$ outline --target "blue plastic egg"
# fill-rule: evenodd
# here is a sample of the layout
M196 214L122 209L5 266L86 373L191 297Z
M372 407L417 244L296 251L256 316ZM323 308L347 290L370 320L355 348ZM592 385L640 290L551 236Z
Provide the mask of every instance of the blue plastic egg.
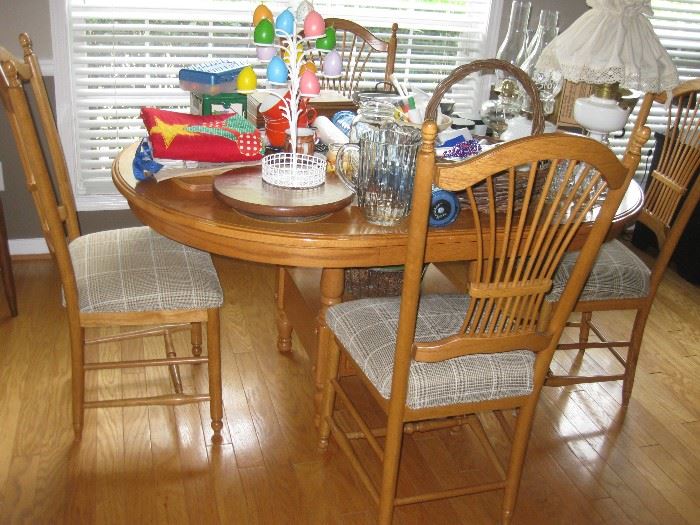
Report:
M276 29L284 32L289 35L292 35L295 31L295 21L294 16L290 10L286 9L277 17L275 25Z
M270 60L267 69L267 78L270 82L279 84L283 84L287 82L288 74L288 70L286 65L282 59L277 55Z

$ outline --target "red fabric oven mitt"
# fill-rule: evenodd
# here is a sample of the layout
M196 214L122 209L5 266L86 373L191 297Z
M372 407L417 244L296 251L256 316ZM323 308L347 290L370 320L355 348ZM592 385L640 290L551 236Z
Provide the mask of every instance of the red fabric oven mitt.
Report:
M264 152L264 146L256 127L240 115L234 113L206 116L192 115L144 106L141 110L141 117L147 129L155 158L202 161L207 162L226 162L247 161L260 159Z

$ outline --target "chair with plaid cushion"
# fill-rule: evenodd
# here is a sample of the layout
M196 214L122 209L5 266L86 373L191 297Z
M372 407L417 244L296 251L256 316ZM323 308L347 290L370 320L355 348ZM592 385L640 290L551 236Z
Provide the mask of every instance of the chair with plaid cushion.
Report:
M562 343L557 347L561 350L578 349L579 355L568 373L550 373L545 382L550 387L592 382L622 380L622 404L627 405L630 398L645 327L658 287L675 248L700 198L700 176L693 183L692 178L700 168L700 78L681 83L673 90L665 121L665 138L656 169L652 172L639 222L649 228L656 236L659 252L651 268L622 243L616 240L604 244L574 310L581 313L580 321L568 324L579 328L578 341L573 343ZM635 310L630 339L621 341L609 340L593 322L593 312L605 312L615 310ZM548 299L555 301L561 296L576 259L576 253L566 255L554 278L554 287ZM608 349L623 370L600 370L599 365L583 360L585 349ZM637 127L643 124L654 102L666 104L667 94L646 94L638 119ZM588 341L591 330L598 341ZM617 350L627 348L626 354ZM574 367L580 373L574 374Z
M608 148L586 137L561 134L546 134L513 141L460 163L435 163L436 109L443 93L474 69L470 64L458 68L439 84L427 109L409 220L404 279L401 297L361 299L329 306L324 319L332 335L323 341L319 350L327 369L320 427L320 447L326 449L331 432L379 507L379 523L390 524L396 506L503 489L502 521L511 522L535 408L556 344L636 166L649 129L638 130L634 136L636 146L621 163ZM495 464L496 478L470 486L419 494L396 494L404 431L428 430L461 424L469 424ZM472 256L467 293L448 295L421 295L421 286L432 184L451 191L465 190L469 206L458 219L458 224L469 225L467 238L455 240L455 247L439 247L440 260L458 260L465 245ZM353 402L354 393L338 373L341 352L355 365L364 384L387 417L386 427L371 428ZM513 410L518 411L508 466L501 465L477 412ZM550 310L543 305L559 262L573 238L584 244L559 302ZM382 464L379 481L364 466L350 440L364 439ZM594 221L580 228L603 193L608 192ZM336 399L347 411L336 411ZM349 416L359 431L349 428ZM516 198L518 185L526 189Z
M37 59L28 36L22 33L20 40L24 53L24 60L17 59L0 46L0 95L13 132L29 189L35 203L46 241L59 269L69 324L71 349L73 424L77 439L82 435L84 408L160 404L170 405L209 401L215 442L219 440L222 427L222 405L219 336L219 311L223 297L217 274L209 254L179 244L158 234L146 226L81 235L65 159ZM175 393L156 396L108 400L85 400L85 373L102 369L131 368L137 366L168 366ZM163 358L101 362L85 362L86 346L156 335L163 335L166 354ZM201 394L184 392L178 365L208 363L209 393ZM173 343L173 332L183 329L190 330L191 355L177 357ZM92 339L86 339L86 329L122 326L140 328ZM207 355L202 355L202 322L207 324ZM49 165L42 148L44 141L48 149ZM33 105L29 104L28 91L33 93Z

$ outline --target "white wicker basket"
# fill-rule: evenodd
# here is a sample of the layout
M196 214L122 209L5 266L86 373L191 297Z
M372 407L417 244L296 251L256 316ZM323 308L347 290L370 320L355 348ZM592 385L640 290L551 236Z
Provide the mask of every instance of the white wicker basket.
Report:
M326 159L302 154L282 153L277 153L263 157L262 166L262 177L264 181L275 186L300 189L320 186L325 182L326 166Z

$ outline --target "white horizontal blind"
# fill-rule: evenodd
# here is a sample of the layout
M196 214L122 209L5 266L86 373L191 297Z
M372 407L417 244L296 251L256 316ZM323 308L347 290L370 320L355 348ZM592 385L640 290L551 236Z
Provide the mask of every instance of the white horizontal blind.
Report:
M652 25L661 42L667 50L678 69L681 82L692 78L700 78L700 3L696 0L691 1L671 0L652 0L651 4L655 14L651 19ZM643 149L641 162L637 171L637 178L641 180L646 173L648 164L651 160L655 142L653 138L653 131L661 131L665 128L666 120L663 107L655 104L651 111L647 120L647 125L652 129L652 137ZM632 128L637 116L640 104L638 104L627 124L624 137L618 139L612 138L609 143L618 156L623 156Z
M64 143L72 145L67 150L79 204L83 196L117 194L111 182L111 163L120 149L146 134L138 114L141 106L155 106L184 111L189 108L189 94L178 87L178 69L215 58L237 57L256 58L252 35L252 13L259 1L209 0L195 2L180 0L123 0L118 4L110 0L51 0L64 4L68 64L57 71L56 81L68 84L69 97L59 99L59 122ZM315 0L314 6L323 16L350 19L367 27L381 38L388 38L392 23L399 23L399 42L396 69L401 79L429 91L457 65L494 52L485 48L492 0L390 0L382 2ZM452 96L459 110L471 112L474 106L475 83L471 80L456 88ZM365 89L383 79L383 63L370 64ZM288 2L265 2L276 16L288 6ZM264 77L264 65L257 65L261 88Z

